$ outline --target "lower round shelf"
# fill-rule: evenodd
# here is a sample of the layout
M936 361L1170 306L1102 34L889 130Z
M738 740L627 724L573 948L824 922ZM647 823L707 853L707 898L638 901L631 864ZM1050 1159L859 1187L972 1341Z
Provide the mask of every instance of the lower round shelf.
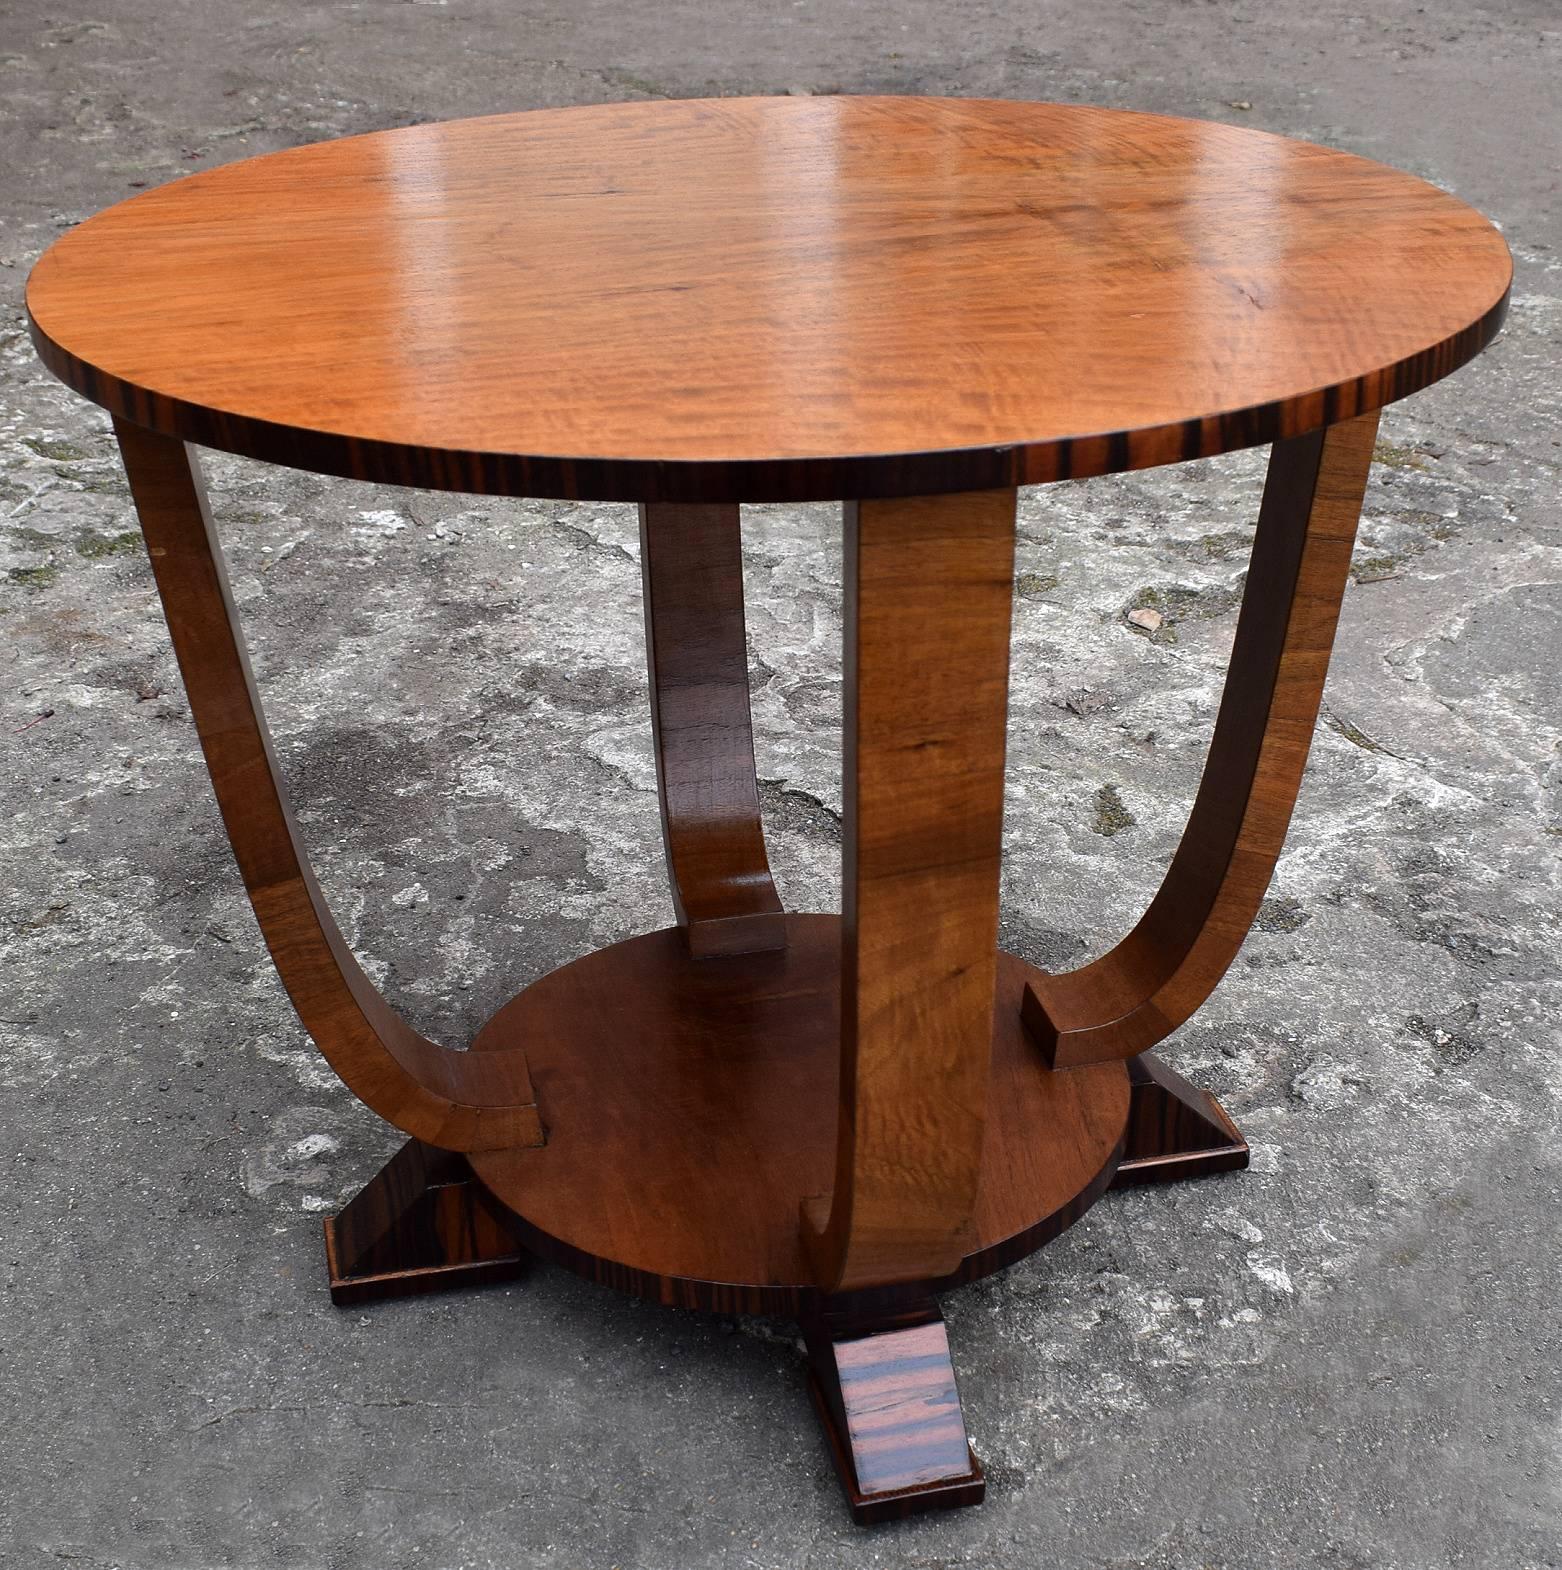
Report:
M799 1204L833 1186L839 1065L840 919L826 914L787 918L787 950L693 961L677 927L634 938L576 960L532 984L483 1027L473 1049L524 1049L548 1135L545 1147L474 1153L469 1162L482 1184L515 1216L530 1247L592 1278L672 1304L731 1312L795 1314L817 1299L800 1241ZM1031 966L1000 954L986 1143L974 1221L975 1247L946 1285L975 1278L1023 1257L1063 1230L1106 1190L1119 1160L1129 1112L1129 1079L1121 1062L1049 1073L1019 1021L1021 996Z

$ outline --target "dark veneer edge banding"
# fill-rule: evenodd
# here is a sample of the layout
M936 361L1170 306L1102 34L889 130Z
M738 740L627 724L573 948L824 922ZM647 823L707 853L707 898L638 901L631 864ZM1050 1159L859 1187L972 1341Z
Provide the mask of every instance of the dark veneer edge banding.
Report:
M585 1252L534 1227L524 1216L507 1209L507 1218L526 1250L594 1282L668 1306L719 1313L801 1317L824 1312L847 1312L863 1316L894 1309L904 1302L908 1289L936 1294L979 1279L1031 1255L1082 1217L1113 1184L1122 1151L1121 1142L1094 1181L1065 1206L1012 1236L966 1257L957 1270L938 1280L906 1286L894 1285L831 1295L806 1286L724 1282L665 1276Z
M830 1315L806 1318L802 1325L808 1358L809 1388L855 1523L865 1526L935 1509L962 1508L983 1502L986 1478L968 1440L944 1322L935 1300L911 1298L897 1314L883 1314L865 1323Z
M331 1296L337 1307L514 1279L530 1268L531 1260L518 1246L505 1214L474 1177L464 1157L412 1139L337 1215L324 1219L324 1231Z
M1111 1187L1116 1189L1169 1182L1247 1168L1250 1148L1216 1097L1195 1086L1148 1052L1127 1062L1132 1089L1124 1154Z
M579 458L443 450L366 441L236 416L156 395L83 364L47 337L29 313L29 328L38 353L54 374L84 397L134 424L203 446L297 469L378 483L466 493L600 501L673 502L815 501L924 495L1042 484L1207 457L1305 434L1340 419L1372 411L1417 392L1472 360L1498 333L1507 311L1507 291L1479 320L1436 346L1351 381L1279 401L1171 425L1089 435L1028 445L840 457L717 462Z

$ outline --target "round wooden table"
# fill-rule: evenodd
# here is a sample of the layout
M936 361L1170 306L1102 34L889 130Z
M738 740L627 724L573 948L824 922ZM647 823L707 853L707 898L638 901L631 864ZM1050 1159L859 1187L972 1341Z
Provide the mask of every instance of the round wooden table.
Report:
M981 1498L935 1293L1025 1256L1076 1218L1108 1187L1246 1165L1243 1139L1218 1105L1147 1054L1207 998L1242 943L1273 870L1306 761L1381 407L1455 370L1499 330L1511 275L1505 243L1478 213L1423 181L1343 153L1220 124L1043 104L887 97L638 102L434 124L289 150L188 177L120 204L59 239L33 271L27 302L38 352L63 380L112 413L192 710L236 858L275 963L306 1027L347 1086L412 1140L326 1230L337 1302L513 1275L532 1252L669 1304L798 1316L834 1457L859 1520ZM363 480L497 494L639 502L651 700L664 838L678 924L587 956L529 985L461 1052L426 1040L401 1020L355 962L321 898L284 797L189 443ZM1077 972L1049 975L996 948L1016 487L1195 458L1265 442L1272 450L1226 691L1188 830L1146 915L1119 945ZM786 915L766 863L750 728L738 505L845 499L843 915Z

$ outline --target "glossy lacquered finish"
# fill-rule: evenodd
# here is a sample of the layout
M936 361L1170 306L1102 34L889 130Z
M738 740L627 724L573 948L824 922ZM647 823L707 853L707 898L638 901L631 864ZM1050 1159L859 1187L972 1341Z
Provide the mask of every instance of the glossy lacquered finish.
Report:
M718 1239L748 1240L724 1249L727 1270L753 1274L756 1260L797 1260L788 1199L809 1168L788 1169L793 1138L827 1102L828 1055L811 1076L776 1070L791 1043L829 1037L836 1017L816 996L797 1007L796 964L828 972L833 955L808 957L834 918L794 917L795 953L753 955L739 967L693 962L676 933L653 934L571 967L586 984L613 970L625 1018L681 971L673 994L704 993L698 1008L677 1018L681 1037L654 1040L648 1064L625 1049L631 1030L607 1018L579 1061L560 1057L571 1079L600 1068L597 1083L614 1088L598 1167L578 1192L606 1197L578 1242L688 1263ZM760 1290L630 1268L543 1232L501 1205L466 1158L411 1141L325 1230L333 1298L339 1305L515 1278L527 1269L526 1245L598 1280L671 1302L728 1311L787 1309L802 1321L810 1388L853 1518L861 1524L982 1501L986 1478L967 1438L947 1336L935 1297L914 1288L888 1288L831 1296L810 1289ZM1005 1204L1036 1204L1035 1174L1049 1168L1082 1110L1058 1098L1092 1087L1119 1093L1115 1067L1040 1076L1011 1039L994 1052L993 1106L978 1229L993 1237L1015 1223L993 1222ZM1126 1065L1131 1101L1112 1187L1130 1187L1245 1167L1248 1149L1219 1104L1148 1054ZM1077 1217L1099 1194L1110 1165L1075 1199L1029 1229L968 1258L946 1288L1021 1256ZM545 984L549 998L532 1022L561 1018L579 1039L579 1001ZM1012 1032L1014 992L1026 967L1003 956L997 1017ZM755 1039L755 1001L767 996L792 1025ZM711 1104L710 1087L726 1081L727 1105L709 1104L684 1127L678 1115L692 1090ZM549 1185L510 1183L512 1202L532 1206ZM741 1158L745 1146L766 1170L756 1178ZM719 1075L700 1062L721 1054L730 1067ZM815 1170L825 1169L830 1153L816 1140ZM742 1091L768 1085L755 1110ZM661 969L651 993L635 983ZM1017 1090L1023 1103L1016 1118L1006 1099ZM507 1181L488 1163L497 1188Z
M1197 798L1175 857L1152 904L1131 933L1098 960L1074 972L1035 982L1027 990L1025 1017L1050 1065L1057 1068L1141 1054L1188 1020L1207 998L1239 951L1268 887L1297 798L1321 699L1377 429L1376 413L1274 445L1222 701Z
M1186 1081L1149 1052L1128 1061L1131 1101L1123 1152L1113 1181L1113 1188L1135 1187L1248 1168L1250 1152L1246 1141L1216 1098Z
M307 469L457 490L651 501L822 499L996 488L1174 461L1298 434L1381 406L1446 374L1478 351L1498 328L1512 271L1504 241L1480 214L1420 179L1344 153L1247 129L1111 110L1003 101L807 97L591 106L425 125L289 150L198 174L123 202L56 241L28 282L35 343L56 374L115 413L166 434Z
M804 1321L811 1389L855 1522L866 1525L931 1509L954 1508L980 1503L985 1495L985 1476L967 1437L945 1324L935 1302L911 1305L897 1320L855 1325L849 1317L817 1316Z
M524 1274L533 1261L521 1247L511 1219L474 1178L462 1155L410 1140L368 1185L336 1216L325 1218L324 1231L331 1296L337 1306L510 1280Z
M1497 331L1510 278L1506 247L1484 218L1419 180L1336 152L1224 126L1062 106L905 99L800 99L618 105L427 126L295 150L197 176L122 204L56 242L29 281L34 340L59 375L111 410L192 711L245 887L298 1014L348 1087L413 1139L326 1229L332 1294L341 1303L517 1276L533 1253L668 1304L799 1317L830 1450L859 1521L980 1500L986 1483L968 1443L936 1293L1022 1258L1081 1216L1107 1190L1245 1167L1248 1146L1220 1105L1146 1052L1199 1009L1240 948L1280 854L1316 720L1381 405L1449 372ZM662 824L676 924L586 956L528 985L460 1052L414 1032L371 984L330 917L287 806L190 442L363 478L509 493L640 501L649 693ZM1198 456L1264 440L1274 444L1226 691L1186 836L1142 921L1095 963L1052 976L996 949L1016 485ZM766 852L749 711L739 501L769 497L845 499L843 915L785 915Z
M450 1149L541 1144L542 1132L523 1051L483 1057L448 1049L426 1039L400 1017L364 973L331 917L296 828L260 704L194 452L183 443L120 420L115 428L194 721L238 868L272 958L304 1025L341 1079L366 1105L409 1134Z
M830 1190L837 1173L837 1102L850 1014L843 1014L841 977L851 952L837 916L789 915L784 949L694 960L675 928L644 935L586 956L533 983L477 1034L476 1052L525 1050L549 1131L545 1147L475 1152L467 1158L480 1181L515 1217L526 1246L590 1277L670 1304L727 1312L798 1314L815 1309L841 1285L820 1275L798 1223L801 1200ZM969 1012L990 1031L983 1050L976 1172L951 1163L972 1115L945 1118L927 1037L903 1033L904 1056L924 1070L925 1086L891 1083L885 1118L921 1109L920 1140L906 1143L924 1173L922 1191L908 1198L906 1259L922 1264L920 1282L945 1286L976 1278L1028 1254L1085 1212L1112 1182L1128 1124L1131 1085L1124 1065L1113 1062L1064 1074L1045 1073L1019 1016L1023 988L1039 974L1017 958L993 952L997 984ZM930 1257L922 1217L959 1208L958 1246ZM847 1288L884 1286L911 1274L890 1256L882 1274L845 1283ZM864 1076L870 1093L883 1094L885 1070L873 1064ZM863 1181L870 1201L876 1172Z
M640 508L642 576L653 735L668 870L675 910L693 956L751 952L785 945L783 908L770 872L761 819L752 735L744 610L739 508L735 505L648 504Z
M988 1047L993 1031L1016 497L1012 489L947 497L849 502L845 517L844 812L841 1071L834 1184L828 1196L805 1206L805 1225L819 1283L829 1291L946 1276L970 1250L989 1099Z

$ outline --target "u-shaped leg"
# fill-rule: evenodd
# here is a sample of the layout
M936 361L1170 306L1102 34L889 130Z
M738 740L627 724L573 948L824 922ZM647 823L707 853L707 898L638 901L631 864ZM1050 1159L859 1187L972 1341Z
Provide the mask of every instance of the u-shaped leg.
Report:
M182 442L116 418L115 428L184 683L219 805L247 892L279 974L307 1030L347 1087L381 1117L427 1144L459 1152L541 1144L543 1136L525 1059L520 1051L473 1053L447 1050L423 1038L398 1016L360 969L334 922L312 874L289 810L245 649L194 453Z
M804 1202L804 1230L825 1292L945 1277L959 1266L969 1243L985 1126L995 981L1015 511L1014 490L848 503L845 534L845 692L842 1037L836 1172L829 1200Z
M752 738L738 506L732 505L645 504L640 509L643 588L654 741L665 850L676 915L694 957L773 950L786 947L784 914L769 869L761 821Z
M1083 968L1033 983L1025 995L1024 1018L1051 1066L1058 1068L1138 1056L1182 1024L1203 1004L1235 957L1257 913L1279 854L1300 785L1319 708L1378 423L1376 412L1274 445L1222 703L1201 784L1181 843L1154 901L1133 931L1107 954Z

